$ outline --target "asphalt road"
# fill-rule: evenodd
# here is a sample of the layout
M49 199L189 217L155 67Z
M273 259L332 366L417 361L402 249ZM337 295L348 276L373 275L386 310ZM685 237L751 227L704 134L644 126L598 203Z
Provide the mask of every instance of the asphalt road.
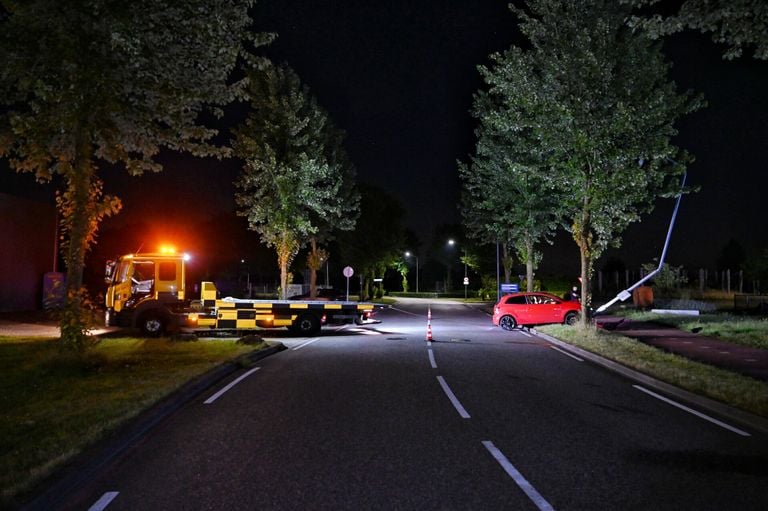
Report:
M694 414L644 391L631 381L560 351L544 340L522 331L511 333L491 327L488 315L461 304L431 304L433 343L426 343L427 303L414 301L380 313L381 324L362 327L326 328L318 338L281 339L290 349L265 359L204 394L153 430L145 439L61 505L60 509L163 510L305 509L310 510L539 510L684 510L768 509L768 438L741 425Z

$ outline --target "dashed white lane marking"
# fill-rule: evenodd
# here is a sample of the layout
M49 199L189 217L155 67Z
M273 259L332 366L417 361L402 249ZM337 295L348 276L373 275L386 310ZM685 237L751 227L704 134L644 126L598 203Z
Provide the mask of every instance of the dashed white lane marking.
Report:
M104 493L87 511L103 511L114 499L120 493L115 491Z
M683 405L654 392L637 385L633 385L633 387L643 392L680 409L681 409L719 426L742 436L752 436L747 432L732 426L712 417Z
M554 509L544 498L525 478L512 464L491 441L483 441L482 443L491 454L507 473L537 507L540 511L554 511Z
M582 361L584 360L566 351L555 346L550 345L550 348L559 352L567 356L580 362L584 362Z
M458 400L455 395L447 384L442 376L437 376L438 381L449 399L459 414L463 418L468 419L471 417Z
M217 400L222 395L239 383L241 381L255 372L261 368L257 367L248 371L227 385L205 401L204 400L204 404L210 404Z
M300 345L293 348L292 347L292 351L298 350L308 345L318 341L321 339L319 337L310 340Z
M437 369L437 365L435 359L434 354L432 349L428 349L428 353L430 364L432 368Z

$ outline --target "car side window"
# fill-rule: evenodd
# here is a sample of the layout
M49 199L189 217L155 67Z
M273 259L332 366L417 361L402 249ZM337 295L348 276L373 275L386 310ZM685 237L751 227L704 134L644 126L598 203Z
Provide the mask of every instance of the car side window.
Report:
M526 300L525 296L514 296L509 298L508 298L505 303L508 304L526 304Z

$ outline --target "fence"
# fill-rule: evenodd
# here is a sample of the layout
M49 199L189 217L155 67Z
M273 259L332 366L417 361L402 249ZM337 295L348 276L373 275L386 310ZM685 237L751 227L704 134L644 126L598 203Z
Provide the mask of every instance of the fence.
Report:
M747 293L760 294L760 280L746 279L742 270L732 272L731 270L711 271L703 268L691 271L683 269L678 269L679 277L685 277L688 283L686 287L691 288L697 287L700 292L711 290L720 290L728 293L732 292L742 294ZM598 294L617 292L627 288L643 278L648 272L642 269L636 270L613 271L611 272L597 271L593 283Z

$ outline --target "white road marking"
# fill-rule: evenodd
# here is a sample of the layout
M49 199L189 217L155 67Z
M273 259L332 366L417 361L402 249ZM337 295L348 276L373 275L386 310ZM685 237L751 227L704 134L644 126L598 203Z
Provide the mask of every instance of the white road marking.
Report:
M719 420L674 401L654 392L637 385L633 385L633 387L639 390L671 405L688 412L701 418L742 436L751 436L750 433L729 425Z
M437 365L435 359L434 354L432 349L428 349L428 353L430 364L432 368L437 369Z
M529 337L533 337L533 335L528 332L527 332L524 330L520 329L519 332L520 333L525 336Z
M549 347L567 356L580 362L584 362L582 361L584 360L564 350L552 345Z
M308 345L318 341L320 338L318 337L313 339L312 339L300 345L293 348L292 349L293 351L298 350Z
M104 493L99 500L94 503L87 511L103 511L119 493L114 491Z
M204 404L210 404L217 400L222 395L239 383L241 381L255 372L261 368L257 367L248 371L236 379L220 390L204 402Z
M419 314L404 310L393 306L394 307L390 307L391 310L394 310L398 312L414 316L423 317L423 314Z
M442 376L437 376L438 381L449 399L461 417L467 419L471 417L458 400L455 395L447 384Z
M544 498L522 475L491 441L483 441L482 443L491 454L507 473L531 500L537 507L540 511L554 511L554 509Z

